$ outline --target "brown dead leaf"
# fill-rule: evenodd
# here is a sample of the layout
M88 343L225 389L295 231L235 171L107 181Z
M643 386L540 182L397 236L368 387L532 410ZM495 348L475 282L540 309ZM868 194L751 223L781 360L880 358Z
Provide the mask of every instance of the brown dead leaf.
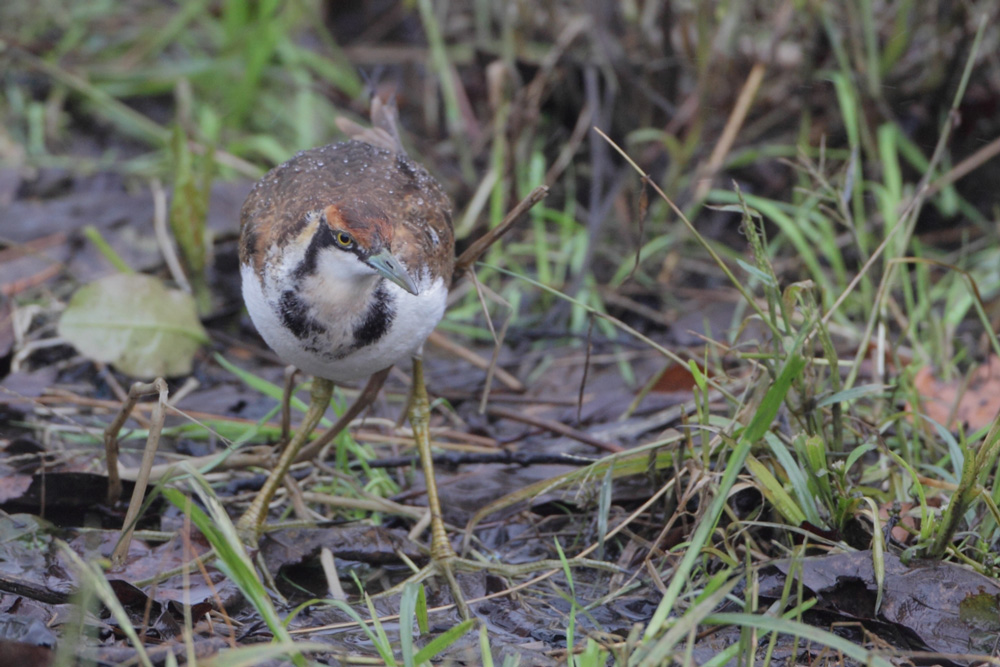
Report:
M696 385L695 379L689 367L678 364L671 364L662 371L659 377L654 384L651 391L659 393L664 393L681 392L688 393L693 390ZM699 363L698 366L702 373L711 377L711 373L707 372Z
M785 577L791 577L817 597L816 609L840 615L844 621L855 622L861 620L884 640L904 650L927 650L950 654L993 653L1000 624L997 603L1000 588L995 579L948 562L920 561L905 564L893 553L884 553L884 581L880 583L875 575L873 555L869 550L776 561L761 568L760 595L766 598L780 598L787 584ZM945 664L968 665L974 661L956 659ZM875 608L880 587L882 591L881 605Z
M654 384L651 391L655 392L664 393L680 391L690 392L695 385L695 380L689 369L680 365L672 364L663 370L659 377Z
M993 355L980 367L973 372L967 384L963 376L950 381L939 380L931 367L924 367L915 375L914 385L922 398L922 413L953 430L959 422L972 432L991 423L1000 413L1000 357ZM906 405L911 411L914 406Z

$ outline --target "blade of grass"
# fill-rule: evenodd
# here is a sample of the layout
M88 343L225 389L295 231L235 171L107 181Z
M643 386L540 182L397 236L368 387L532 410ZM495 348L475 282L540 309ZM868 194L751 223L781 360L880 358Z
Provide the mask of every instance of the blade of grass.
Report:
M805 514L805 518L814 525L822 527L825 525L820 516L814 493L809 487L806 473L793 458L789 450L776 434L769 432L765 434L765 440L778 462L784 469L799 502L798 507Z
M800 525L805 522L806 518L805 514L792 498L773 474L768 470L766 466L753 456L748 456L745 463L748 470L760 485L762 493L771 505L792 525Z
M317 642L296 641L294 642L276 642L268 644L247 646L221 651L206 662L199 664L209 664L213 667L253 667L257 665L272 663L285 656L306 652L314 652L321 653L330 651L330 645Z
M93 225L86 225L83 229L83 234L97 249L101 254L118 272L126 274L131 274L135 272L103 237L98 229Z
M153 663L148 654L128 614L117 597L97 562L86 562L64 542L60 540L57 544L64 557L68 560L77 571L79 577L86 580L96 595L111 613L117 623L120 630L126 635L136 652L136 660L145 667L153 667Z
M842 653L848 657L870 667L892 667L892 663L879 655L832 633L812 625L786 619L753 614L721 612L705 617L702 622L708 625L731 625L756 628L762 630L807 638L813 642L819 643Z
M445 650L470 630L476 622L472 619L466 619L466 620L436 636L429 642L415 655L414 659L415 665L423 665ZM483 657L490 654L484 653Z
M177 489L166 487L162 489L164 496L181 511L186 513L216 551L217 557L216 564L238 588L258 613L271 631L276 641L291 645L292 638L277 612L264 585L258 577L232 522L207 483L192 471L191 487L212 516L191 503L190 499ZM293 662L299 667L305 667L305 660L299 651L291 654Z
M726 462L725 471L709 508L700 521L686 548L684 556L673 573L667 590L645 631L644 638L649 641L653 641L663 628L691 574L703 548L708 544L708 540L722 514L729 492L743 468L752 445L761 439L770 426L794 380L805 367L805 360L799 352L808 332L813 327L807 326L801 330L792 347L780 373L763 398L750 423L739 438L736 446Z
M399 615L399 628L400 650L405 667L415 667L420 663L415 661L414 657L413 630L415 611L419 584L411 581L406 583L400 600Z
M638 663L639 667L652 667L669 663L671 653L675 645L700 625L706 617L710 615L741 581L741 577L737 576L728 579L725 584L701 600L685 613L683 617L660 637L650 648Z

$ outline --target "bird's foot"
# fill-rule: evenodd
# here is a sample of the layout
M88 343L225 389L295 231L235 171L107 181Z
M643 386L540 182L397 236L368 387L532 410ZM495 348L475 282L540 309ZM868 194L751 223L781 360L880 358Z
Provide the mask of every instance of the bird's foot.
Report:
M456 574L456 570L471 571L483 570L483 564L475 561L458 557L452 550L451 556L443 558L432 557L429 563L395 586L371 597L374 598L387 598L401 593L404 587L410 583L421 583L429 579L440 577L447 583L455 606L463 620L471 617L470 610L467 604Z

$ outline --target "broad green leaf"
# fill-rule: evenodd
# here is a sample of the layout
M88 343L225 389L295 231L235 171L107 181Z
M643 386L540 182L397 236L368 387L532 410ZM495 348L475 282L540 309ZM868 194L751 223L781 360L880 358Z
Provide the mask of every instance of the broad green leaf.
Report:
M208 341L208 337L197 316L194 302L190 295L180 291L166 288L158 279L142 274L116 274L99 280L80 288L71 299L59 322L58 332L83 354L95 360L112 364L126 374L142 378L179 376L191 372L192 358L200 345Z

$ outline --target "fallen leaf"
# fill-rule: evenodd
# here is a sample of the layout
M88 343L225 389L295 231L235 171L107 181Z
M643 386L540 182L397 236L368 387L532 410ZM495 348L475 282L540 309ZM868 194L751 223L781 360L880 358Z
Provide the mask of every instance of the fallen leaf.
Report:
M74 294L59 322L59 333L85 355L95 360L112 364L125 373L139 378L169 377L187 374L191 371L193 357L200 345L209 339L197 316L194 301L189 294L165 287L158 279L142 274L115 274L86 285Z
M689 367L678 364L670 364L661 373L652 386L651 391L661 393L666 393L679 392L690 393L696 385L695 379ZM706 372L699 363L699 367L702 373L711 376L711 374Z
M934 371L929 367L922 368L914 377L914 385L921 397L923 413L951 430L959 423L965 424L968 430L975 431L991 423L1000 413L1000 358L994 355L973 372L967 383L964 377L957 377L950 381L943 381L934 376Z
M792 577L817 597L817 605L813 609L837 613L847 621L862 621L883 639L905 650L927 650L949 654L980 653L991 654L996 644L996 633L1000 628L997 599L1000 594L1000 587L994 579L952 563L931 561L916 561L906 566L896 555L886 552L882 602L876 614L875 603L879 584L873 568L873 556L870 550L775 561L761 569L760 592L764 598L781 598L786 584L785 577ZM954 659L951 664L970 664L978 661Z

